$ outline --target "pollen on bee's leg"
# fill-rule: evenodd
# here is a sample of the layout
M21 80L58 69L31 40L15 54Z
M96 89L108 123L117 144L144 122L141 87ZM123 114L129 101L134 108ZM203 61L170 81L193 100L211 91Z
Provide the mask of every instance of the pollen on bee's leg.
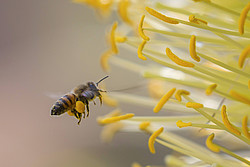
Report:
M171 60L177 64L182 66L185 67L194 67L194 64L190 62L180 59L179 57L172 53L172 51L168 48L166 48L166 54Z
M148 41L151 39L147 36L146 36L143 30L143 24L145 16L146 15L143 15L140 21L138 29L139 33L139 34L144 40Z
M220 148L215 144L212 142L214 138L214 133L210 134L212 135L209 135L206 141L206 145L211 151L216 152L220 152Z
M242 36L244 33L244 28L245 22L247 15L247 14L250 9L250 1L243 9L240 15L239 22L239 32Z
M167 102L174 93L176 89L177 88L173 88L163 96L157 104L153 110L155 113L158 113L166 102Z
M241 132L230 123L227 116L226 111L226 107L227 106L223 105L221 110L222 120L226 128L233 133L237 135L241 135Z
M212 84L208 86L205 92L207 96L208 95L211 95L214 90L216 89L217 85L218 84Z
M148 145L149 149L152 154L155 154L155 146L154 148L155 139L163 132L164 128L162 126L161 128L155 131L150 137L148 141Z
M240 68L242 68L245 61L245 60L250 53L250 45L248 45L248 46L244 48L239 57L238 64Z
M69 116L74 116L74 114L75 113L71 112L71 110L67 111L67 112Z
M85 104L81 101L77 101L76 104L76 108L75 106L76 111L80 113L84 113L85 111Z

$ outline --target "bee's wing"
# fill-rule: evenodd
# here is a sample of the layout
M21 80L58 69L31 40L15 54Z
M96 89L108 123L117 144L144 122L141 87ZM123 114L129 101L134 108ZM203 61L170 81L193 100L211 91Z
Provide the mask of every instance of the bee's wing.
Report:
M44 95L52 99L56 100L60 98L65 95L65 93L57 92L59 93L45 92Z

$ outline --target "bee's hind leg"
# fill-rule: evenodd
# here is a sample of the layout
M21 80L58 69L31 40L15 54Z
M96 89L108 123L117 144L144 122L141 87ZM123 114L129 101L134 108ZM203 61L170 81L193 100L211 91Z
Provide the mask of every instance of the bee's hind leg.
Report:
M85 104L87 109L87 115L86 115L88 118L89 114L89 102L86 100Z
M78 122L78 126L79 125L82 119L82 113L77 112L75 109L72 111L74 113L74 117L75 115L76 119L80 120ZM84 116L85 118L85 114L84 112Z

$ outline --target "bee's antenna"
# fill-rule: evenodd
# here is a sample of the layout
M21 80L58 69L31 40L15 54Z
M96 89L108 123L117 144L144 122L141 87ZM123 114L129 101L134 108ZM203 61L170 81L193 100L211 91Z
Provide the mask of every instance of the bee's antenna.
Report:
M105 76L105 77L99 80L96 84L98 87L98 84L110 76Z

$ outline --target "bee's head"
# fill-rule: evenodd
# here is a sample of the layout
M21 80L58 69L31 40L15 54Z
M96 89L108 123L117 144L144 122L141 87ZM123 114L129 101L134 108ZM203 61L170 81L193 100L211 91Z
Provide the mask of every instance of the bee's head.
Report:
M98 90L97 85L93 82L88 82L87 85L91 90Z

